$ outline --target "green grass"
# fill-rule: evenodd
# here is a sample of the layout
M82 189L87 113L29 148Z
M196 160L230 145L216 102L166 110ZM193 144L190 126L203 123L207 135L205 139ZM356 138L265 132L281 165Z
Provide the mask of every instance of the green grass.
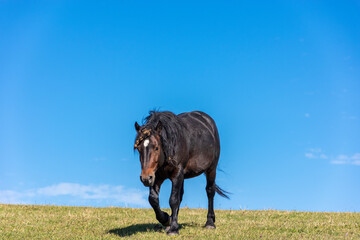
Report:
M152 209L115 208L116 207L104 208L54 206L14 205L0 205L0 239L169 239L164 230L157 222ZM202 228L206 220L207 209L180 209L179 217L180 235L170 238L177 239L360 239L360 213L326 213L265 210L261 211L239 210L216 210L216 230Z

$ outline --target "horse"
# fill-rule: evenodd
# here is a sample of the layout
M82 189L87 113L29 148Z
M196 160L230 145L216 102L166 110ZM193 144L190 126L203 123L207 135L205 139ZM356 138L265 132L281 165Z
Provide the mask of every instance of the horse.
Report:
M192 178L198 176L204 172L206 176L206 191L208 199L208 212L205 227L209 229L215 229L215 216L213 204L215 192L223 197L228 198L227 193L215 184L216 170L218 164L220 152L220 143L218 131L214 120L204 112L198 111L187 112L176 115L169 111L150 111L148 116L145 118L142 126L135 122L136 137L134 147L134 151L138 150L141 166L141 172L140 179L144 186L149 187L149 202L155 212L156 218L166 229L167 235L175 235L179 234L178 216L179 208L184 192L184 179ZM171 217L159 208L159 194L160 188L165 179L170 179L172 183L172 188L169 202L171 209Z

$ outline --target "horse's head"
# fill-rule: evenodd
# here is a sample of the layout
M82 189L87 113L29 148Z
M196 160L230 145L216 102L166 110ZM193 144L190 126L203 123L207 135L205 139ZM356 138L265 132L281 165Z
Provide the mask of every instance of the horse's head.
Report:
M159 121L154 129L148 128L145 126L141 126L135 121L135 128L137 132L134 148L138 150L140 158L141 166L141 172L140 179L145 186L153 186L155 181L155 174L158 168L163 164L164 160L164 155L161 142L161 137L160 135L162 128L161 122Z

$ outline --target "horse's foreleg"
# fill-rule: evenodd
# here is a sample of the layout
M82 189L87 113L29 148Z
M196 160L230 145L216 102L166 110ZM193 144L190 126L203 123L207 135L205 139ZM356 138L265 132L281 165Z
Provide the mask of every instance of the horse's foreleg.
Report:
M179 171L176 177L172 179L172 189L170 199L169 201L172 212L171 217L171 222L170 227L167 233L170 235L178 234L179 225L178 224L178 215L180 204L182 199L183 191L184 176L182 172L183 171Z
M164 180L160 181L156 177L154 186L150 187L149 200L150 205L151 205L154 210L156 215L156 219L164 226L169 226L170 224L170 218L168 214L160 209L159 202L159 193L161 185L163 181Z
M216 188L215 184L216 170L212 170L214 171L206 172L206 178L207 182L206 189L208 200L208 208L207 221L205 225L206 228L215 228L215 216L214 209L213 205L215 192Z

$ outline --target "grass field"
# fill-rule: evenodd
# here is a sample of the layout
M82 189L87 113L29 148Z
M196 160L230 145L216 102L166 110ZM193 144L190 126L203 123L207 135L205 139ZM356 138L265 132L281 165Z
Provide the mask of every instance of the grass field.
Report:
M168 237L162 227L157 223L152 209L110 208L72 207L60 206L6 205L0 204L0 239L134 239L253 239L360 239L360 213L326 213L262 210L263 211L237 210L216 210L216 230L202 228L206 219L207 210L202 209L179 209L180 236Z

